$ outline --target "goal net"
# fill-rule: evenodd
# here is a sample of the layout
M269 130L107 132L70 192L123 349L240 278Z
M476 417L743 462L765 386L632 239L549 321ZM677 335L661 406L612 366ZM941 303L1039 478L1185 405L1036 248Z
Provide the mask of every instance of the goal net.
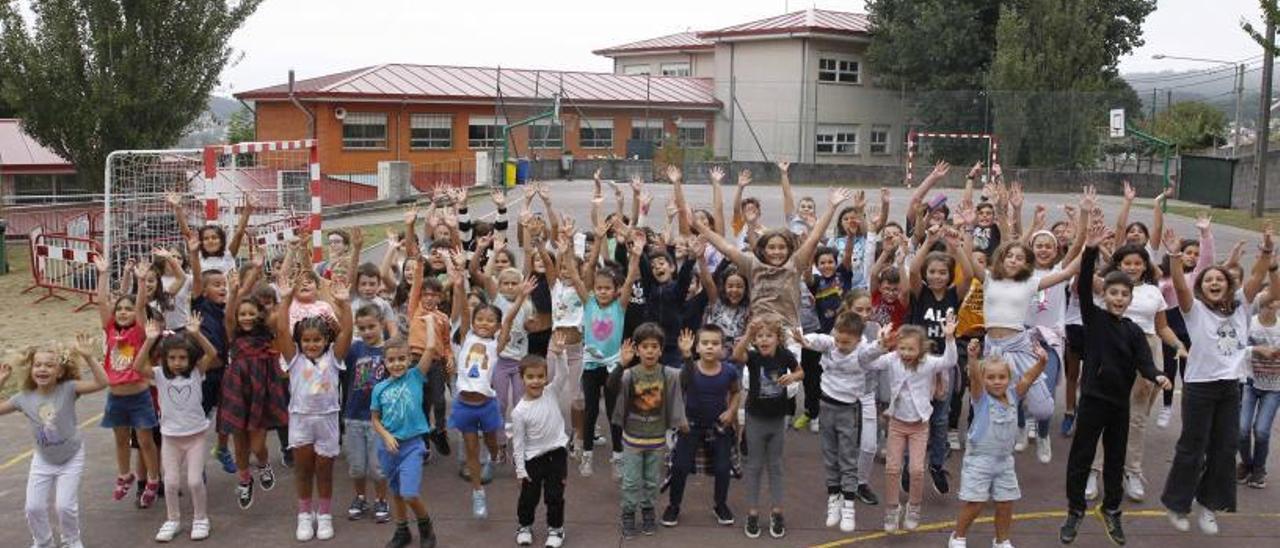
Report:
M193 230L206 225L222 226L229 242L246 204L252 204L248 225L240 250L240 258L249 258L264 248L269 260L283 255L285 247L309 227L313 228L312 259L319 253L319 199L313 191L319 171L314 140L215 145L201 149L116 151L107 157L103 248L109 258L112 278L118 277L129 259L144 260L155 247L186 251L174 210L166 201L170 192L180 197L180 210Z
M917 181L914 171L915 164L920 162L922 172L927 174L932 163L942 159L946 159L967 173L968 167L979 161L983 162L985 174L989 175L991 166L999 161L999 141L995 134L952 132L911 131L908 135L906 177L909 182L913 184Z

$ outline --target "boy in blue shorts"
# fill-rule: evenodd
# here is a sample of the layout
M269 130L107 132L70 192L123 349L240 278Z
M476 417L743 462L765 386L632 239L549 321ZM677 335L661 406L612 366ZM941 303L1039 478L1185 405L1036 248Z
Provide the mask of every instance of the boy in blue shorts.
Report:
M391 548L406 548L412 540L407 521L407 510L411 508L417 520L421 548L435 548L436 540L431 520L420 497L421 471L425 447L423 436L430 431L423 408L423 388L426 381L425 368L430 367L431 359L421 359L418 367L410 367L410 350L406 340L398 338L385 343L384 358L388 378L380 382L374 387L371 398L371 415L374 429L382 440L377 450L384 476L388 479L396 525L394 536L387 546ZM437 348L432 332L428 337L428 354Z

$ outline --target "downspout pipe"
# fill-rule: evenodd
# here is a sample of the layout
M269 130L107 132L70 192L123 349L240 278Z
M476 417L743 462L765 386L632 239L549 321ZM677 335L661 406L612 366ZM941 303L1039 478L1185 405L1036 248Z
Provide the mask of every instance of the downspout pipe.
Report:
M308 138L314 139L316 135L316 119L314 113L303 105L297 98L295 92L295 73L291 68L288 73L288 95L291 103L305 114L308 119Z

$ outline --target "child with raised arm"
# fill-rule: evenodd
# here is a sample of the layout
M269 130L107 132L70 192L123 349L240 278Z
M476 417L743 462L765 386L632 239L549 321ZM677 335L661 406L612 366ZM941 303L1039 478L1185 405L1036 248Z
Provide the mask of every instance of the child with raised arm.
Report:
M291 325L289 311L293 310L295 291L286 281L281 289L284 299L277 317L275 344L283 359L283 371L288 374L290 387L289 420L289 448L294 452L298 505L296 540L303 542L316 538L324 541L334 537L331 512L333 460L339 455L339 375L345 367L343 361L351 345L352 317L348 304L349 288L340 281L334 283L331 291L337 305L337 320L328 315L307 316ZM305 292L312 288L308 279L304 278L297 291ZM301 274L315 276L314 272L304 268ZM313 490L319 495L313 506Z
M83 548L79 520L78 490L85 463L85 450L78 426L75 405L80 396L101 390L110 384L103 367L89 353L94 341L88 335L78 335L76 345L68 350L56 344L37 345L23 350L18 366L28 372L19 392L0 405L0 416L19 411L28 419L34 440L25 498L25 516L35 547L54 546L55 542L50 522L52 516L59 526L61 546ZM14 367L0 362L0 388L8 381ZM81 367L90 369L93 379L81 380ZM54 494L55 517L48 510L51 490Z
M186 481L193 508L193 517L190 538L197 541L207 539L210 532L204 476L206 433L211 424L203 407L201 386L207 371L222 365L212 344L201 332L202 317L198 312L191 315L185 332L163 336L162 324L156 319L149 322L146 329L147 340L135 361L135 366L142 376L154 382L158 390L161 413L160 428L163 439L161 454L164 472L167 517L154 538L159 542L171 542L182 528L179 490L182 467L186 467ZM157 360L161 365L152 367Z
M425 358L413 362L406 339L398 338L386 342L383 348L387 377L376 384L370 396L371 423L380 440L377 451L382 470L389 483L396 526L392 540L385 545L389 548L405 548L413 540L408 525L408 510L412 510L417 521L420 543L423 548L435 548L436 540L432 522L420 495L423 460L426 450L424 435L430 428L423 408L424 386L427 381L424 371L435 361L429 358L441 347L435 339L435 317L429 315L425 320L428 324Z
M376 523L385 523L390 520L391 514L387 501L387 481L379 465L377 441L379 433L373 427L371 415L371 397L376 385L387 377L385 362L385 347L383 310L375 304L366 304L355 311L355 329L359 336L352 344L345 359L347 386L342 414L344 428L343 435L343 450L348 466L348 473L353 483L355 495L347 510L348 520L358 520L371 513ZM377 499L370 505L366 497L370 481Z
M1047 355L1042 347L1034 346L1035 361L1013 386L1009 385L1015 370L1006 358L997 356L980 359L982 343L976 338L968 344L968 378L973 416L969 429L962 468L959 498L964 504L956 520L956 527L948 540L948 548L966 548L968 530L988 501L995 505L995 537L992 543L993 548L1012 548L1010 536L1013 519L1013 502L1021 498L1013 455L1013 444L1018 431L1017 412L1019 400L1026 395L1045 366Z
M548 526L546 547L558 548L564 543L564 489L568 470L566 445L568 440L556 395L567 381L567 361L564 355L564 333L553 334L548 351L548 360L535 355L527 355L521 360L520 371L523 380L524 394L511 413L513 434L512 441L516 478L521 481L517 512L518 524L516 543L520 546L532 545L533 540L533 527L537 505L540 498L545 500Z
M1092 295L1099 245L1106 235L1101 225L1090 228L1076 285L1078 294L1083 296L1080 305L1085 337L1085 354L1090 358L1084 362L1082 394L1076 420L1076 429L1068 459L1066 490L1069 506L1067 518L1060 531L1060 539L1064 544L1074 542L1086 508L1085 486L1099 438L1103 441L1104 460L1104 501L1100 510L1106 533L1113 542L1121 546L1126 542L1120 519L1123 471L1129 430L1130 396L1137 373L1163 387L1170 383L1155 367L1152 352L1143 329L1124 315L1133 301L1134 282L1123 270L1114 270L1103 281L1103 301L1106 308L1096 305Z

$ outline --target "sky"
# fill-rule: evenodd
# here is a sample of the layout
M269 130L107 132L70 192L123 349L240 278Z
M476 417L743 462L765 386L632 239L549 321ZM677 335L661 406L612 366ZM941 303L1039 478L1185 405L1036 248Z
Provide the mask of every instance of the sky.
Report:
M545 0L537 2L514 0L266 0L230 41L237 52L216 93L228 94L286 82L289 68L301 79L382 63L410 63L570 70L611 71L611 60L591 54L592 50L682 31L713 29L812 7L843 11L865 12L865 0L647 0L643 2L607 2L599 0ZM1239 27L1242 16L1256 22L1261 20L1258 0L1159 0L1157 9L1144 24L1145 45L1120 61L1121 72L1207 69L1214 65L1190 61L1152 60L1153 53L1235 61L1256 57L1261 51Z

